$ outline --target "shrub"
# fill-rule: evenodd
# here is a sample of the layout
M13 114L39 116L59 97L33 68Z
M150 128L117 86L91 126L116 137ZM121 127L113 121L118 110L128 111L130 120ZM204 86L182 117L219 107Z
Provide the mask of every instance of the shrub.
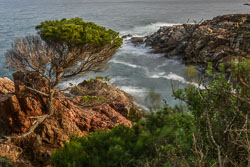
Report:
M70 142L65 144L65 146L52 155L53 166L62 167L66 166L71 167L77 166L78 167L84 166L97 167L102 167L133 166L144 165L148 161L153 161L166 144L166 148L171 148L171 150L165 149L163 150L169 153L169 156L172 156L181 154L177 147L177 145L184 148L188 153L192 146L191 140L193 128L191 122L193 118L190 114L184 113L175 113L169 108L167 107L156 113L151 113L146 116L147 119L139 121L133 128L118 126L109 131L99 131L80 138L72 138ZM157 163L167 163L168 159Z
M204 167L217 166L221 167L228 166L246 167L249 166L249 119L248 115L250 110L249 104L250 88L250 71L249 61L235 62L228 73L223 73L224 65L220 65L221 73L214 73L210 63L207 71L210 77L204 83L204 89L190 86L182 90L175 91L175 97L186 102L188 111L183 107L170 108L166 106L156 112L148 114L131 128L118 126L109 131L99 131L88 135L84 137L78 137L74 138L62 148L52 155L53 164L57 167L67 166L70 167L77 166L114 167L132 167L136 166L148 167L197 166Z
M250 73L250 68L248 60L243 62L235 62L230 69L230 77L222 73L214 73L210 65L207 71L211 78L206 81L207 85L205 89L202 90L193 86L191 86L184 90L179 90L175 93L176 97L186 102L190 110L194 116L194 123L197 130L194 135L196 153L194 150L195 157L200 166L212 166L216 165L221 167L224 166L248 166L249 150L249 120L248 115L250 110L249 103L249 99L250 91L249 87L250 83L249 77ZM220 70L223 71L224 65L220 65Z
M12 161L7 158L8 157L0 156L0 157L0 166L3 167L15 167L14 163L10 162Z

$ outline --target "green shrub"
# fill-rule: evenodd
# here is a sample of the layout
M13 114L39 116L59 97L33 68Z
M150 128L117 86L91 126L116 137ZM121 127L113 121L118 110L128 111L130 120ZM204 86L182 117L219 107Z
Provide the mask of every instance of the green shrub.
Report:
M52 161L54 166L59 167L71 167L75 166L79 167L83 166L90 167L155 167L169 167L176 166L180 167L193 166L200 166L204 167L217 166L221 167L228 166L232 166L247 167L249 155L249 119L248 115L250 110L249 104L250 88L250 71L249 61L235 62L230 69L230 78L227 73L223 73L224 65L219 66L220 73L214 73L210 63L207 71L210 77L205 83L204 89L190 86L185 89L176 91L175 97L186 102L188 111L183 107L170 108L166 106L156 112L149 113L131 128L118 126L109 131L99 131L88 135L84 137L76 137L52 155Z
M193 129L191 122L193 118L190 114L184 113L174 113L170 108L165 108L155 113L151 113L146 116L147 119L139 121L133 128L118 126L109 131L100 131L87 135L88 136L73 139L62 148L52 155L53 166L62 167L66 166L71 167L75 166L79 167L84 166L97 167L101 167L134 166L146 164L146 159L149 161L153 161L158 154L163 145L167 144L167 148L172 148L169 156L180 153L176 146L177 144L184 148L186 152L189 152L192 146L192 142L190 142Z
M110 81L110 80L109 76L104 76L106 77L100 76L96 76L96 79L101 79L99 80L108 81L106 82Z
M142 117L142 113L138 113L136 109L132 108L130 108L128 115L128 120L130 120L132 122L137 123Z
M96 80L97 79L103 80L105 78L101 76L96 76Z
M13 167L17 166L13 164L15 163L11 162L11 160L6 157L2 156L0 156L0 167Z
M82 105L96 105L101 104L105 102L106 102L107 99L103 96L82 96L81 100L78 102Z
M249 87L250 83L250 70L249 61L245 61L243 62L235 62L230 69L230 74L216 73L214 74L210 63L207 72L211 78L206 81L207 85L205 89L201 89L191 86L183 90L179 90L175 93L176 97L186 102L194 117L194 123L197 130L194 134L194 139L196 139L196 148L199 148L199 154L194 152L195 157L197 162L201 162L203 166L248 166L249 150L249 144L248 140L249 136L249 120L248 115L250 110L249 101L250 91ZM225 65L221 64L220 67L220 71L223 71ZM226 76L230 75L230 77Z

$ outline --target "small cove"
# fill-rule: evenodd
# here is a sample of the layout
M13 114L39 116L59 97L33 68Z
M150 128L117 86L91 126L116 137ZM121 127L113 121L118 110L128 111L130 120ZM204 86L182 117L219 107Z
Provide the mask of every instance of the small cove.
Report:
M85 20L94 22L117 31L122 35L131 34L135 36L144 36L152 33L162 26L169 26L175 24L186 23L188 19L199 21L203 19L210 19L218 15L233 13L249 13L249 7L242 5L247 1L243 0L222 0L218 1L192 0L174 0L176 1L168 0L154 1L147 0L137 1L127 0L129 1L119 0L115 1L109 0L74 0L70 1L66 0L59 0L51 1L47 0L41 1L23 0L22 2L17 0L0 0L0 77L11 77L12 72L4 67L5 63L4 56L5 51L11 47L11 43L15 38L24 36L27 34L35 34L34 26L47 19L56 19L76 17L81 17ZM110 83L127 92L134 96L137 104L145 106L145 98L152 92L159 94L161 98L166 100L171 106L180 103L172 97L172 92L171 81L181 88L191 84L185 78L185 74L186 66L176 59L166 59L160 54L150 54L150 48L143 46L136 46L131 43L129 39L125 39L123 45L118 51L108 65L106 70L100 73L77 77L61 84L62 87L67 87L71 83L76 84L86 79L92 78L96 76L110 76Z

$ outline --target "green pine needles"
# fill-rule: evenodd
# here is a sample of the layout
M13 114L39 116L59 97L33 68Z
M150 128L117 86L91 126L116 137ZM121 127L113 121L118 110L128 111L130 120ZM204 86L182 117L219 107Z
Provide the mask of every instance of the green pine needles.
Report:
M58 85L62 80L71 78L81 74L85 74L91 72L99 72L104 70L108 62L116 52L118 48L122 45L122 38L119 37L119 33L112 30L107 30L103 27L90 22L85 22L80 18L75 17L71 19L53 20L48 20L43 22L39 25L36 28L38 35L29 35L25 37L16 39L13 43L11 49L7 50L5 56L8 68L18 71L27 72L31 71L35 72L48 83L48 89L43 92L34 84L27 88L28 89L39 94L47 99L47 112L52 116L54 112L53 103L53 99L56 95L55 94Z
M118 47L122 45L122 40L119 36L119 33L114 31L110 29L108 30L104 27L95 24L95 23L83 21L81 18L75 17L77 18L66 19L66 18L59 20L48 20L41 23L40 25L36 26L36 29L43 40L50 43L62 43L81 45L93 45L97 47L108 45L113 45L114 47Z

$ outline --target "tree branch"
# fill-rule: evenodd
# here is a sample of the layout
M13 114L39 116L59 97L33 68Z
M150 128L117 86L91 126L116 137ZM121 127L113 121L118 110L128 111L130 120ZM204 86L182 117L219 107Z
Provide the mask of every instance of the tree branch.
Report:
M24 86L25 88L39 94L48 98L50 96L48 94L35 89L31 88L27 86Z

